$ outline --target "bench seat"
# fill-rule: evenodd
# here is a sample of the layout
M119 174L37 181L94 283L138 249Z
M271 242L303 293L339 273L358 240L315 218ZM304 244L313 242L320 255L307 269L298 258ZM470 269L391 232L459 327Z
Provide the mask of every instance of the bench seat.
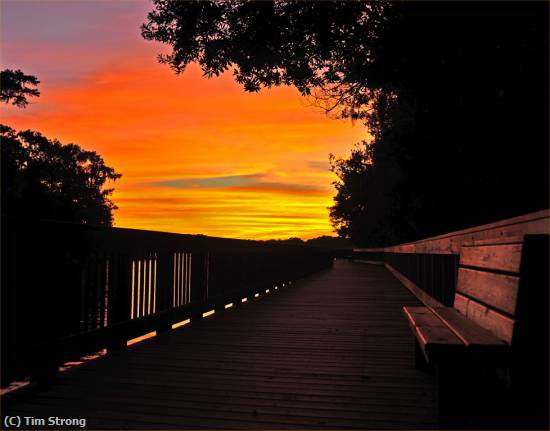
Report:
M526 235L522 237L485 239L461 244L459 265L457 269L455 294L452 308L426 301L425 306L402 307L415 338L415 366L420 370L435 371L437 380L438 423L440 428L465 429L487 428L487 424L501 424L503 407L512 413L507 419L512 420L516 411L533 412L533 423L548 423L548 235Z
M487 362L493 364L497 361L504 366L508 360L509 345L495 336L489 331L476 324L453 308L449 307L439 307L409 306L403 308L408 323L416 338L418 345L428 365L436 365L441 362L472 360L478 363Z

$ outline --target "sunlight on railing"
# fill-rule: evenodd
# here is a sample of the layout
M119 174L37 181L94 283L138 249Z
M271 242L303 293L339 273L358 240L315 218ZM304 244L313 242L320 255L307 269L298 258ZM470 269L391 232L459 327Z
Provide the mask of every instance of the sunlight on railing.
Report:
M211 311L204 312L202 315L203 318L210 316L214 314L215 314L215 310L209 310Z
M127 341L126 345L129 346L140 342L147 339L155 337L157 335L156 331L152 331L143 335Z
M137 305L136 312L136 317L140 317L140 311L141 291L141 260L138 260L137 267L137 281L136 290L137 288L136 295L136 301Z
M158 257L157 259L157 255L155 252L154 259L154 267L153 286L153 313L157 312L156 311L156 305L157 285L157 263Z
M151 314L151 306L152 302L151 297L152 285L151 281L152 267L152 261L150 258L148 262L149 263L148 274L148 287L149 285L148 294L147 313L147 314Z
M192 321L189 319L188 319L172 324L171 328L174 329L184 326L190 323Z
M132 260L131 273L131 289L130 312L130 318L132 319L156 313L156 299L157 277L157 263L158 259L156 253L152 253L142 259L136 259Z
M182 253L178 252L173 254L173 281L172 286L173 298L172 303L173 307L181 306L190 303L191 287L191 277L192 257L191 253Z
M136 262L132 261L131 280L131 299L130 318L134 320L134 305L135 297L134 290L135 282L134 278L135 274L135 263Z

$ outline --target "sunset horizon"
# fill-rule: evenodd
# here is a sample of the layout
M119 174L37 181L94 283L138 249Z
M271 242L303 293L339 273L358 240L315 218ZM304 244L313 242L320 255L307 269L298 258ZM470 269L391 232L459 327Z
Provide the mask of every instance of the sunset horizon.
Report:
M10 105L2 106L2 122L17 130L32 130L65 144L74 143L86 150L94 150L123 177L106 185L115 189L112 199L119 209L114 212L114 226L119 227L248 239L312 238L326 235L336 236L330 224L328 208L335 193L332 183L337 177L329 170L329 153L345 158L357 142L368 138L364 125L329 117L292 87L264 89L257 93L247 93L234 81L230 71L219 77L206 78L195 64L179 75L157 60L157 54L167 51L163 45L143 40L139 29L152 5L146 0L102 4L51 2L5 2L2 16L2 69L19 69L38 78L41 95L24 110ZM15 25L24 16L29 22L26 28ZM32 25L38 19L49 22L49 26ZM121 32L122 27L135 30Z
M550 429L549 344L550 191L548 1L477 2L346 0L3 0L0 4L0 114L2 245L0 420L6 429L215 429L270 430Z

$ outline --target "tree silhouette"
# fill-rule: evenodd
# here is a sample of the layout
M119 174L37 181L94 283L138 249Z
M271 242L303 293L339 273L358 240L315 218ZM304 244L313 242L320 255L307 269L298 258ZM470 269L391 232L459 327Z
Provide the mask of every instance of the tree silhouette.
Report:
M155 10L149 13L148 20L142 27L142 37L171 45L172 53L159 56L161 62L169 64L174 71L181 74L190 62L197 62L207 77L216 76L231 69L236 80L247 91L257 91L264 87L293 84L303 95L313 95L328 112L340 108L350 115L353 106L360 107L372 96L372 88L378 88L377 83L366 78L364 71L377 68L376 58L379 47L378 36L385 26L392 3L385 2L340 1L336 2L266 1L244 1L222 2L210 1L178 2L154 0Z
M34 76L30 75L26 75L20 70L15 70L5 69L0 72L0 101L6 103L10 103L20 108L25 108L29 103L27 99L29 97L37 97L41 94L37 88L31 88L36 86L41 82Z
M229 70L247 92L277 85L293 85L328 112L365 121L373 138L364 149L372 166L359 167L363 156L356 152L332 167L341 176L331 217L338 231L367 246L399 242L485 223L548 207L548 3L544 2L372 2L355 1L339 2L260 1L256 2L177 2L154 0L155 7L142 27L142 37L171 45L172 52L159 58L179 74L192 61L198 62L207 78Z
M354 239L364 245L383 245L406 241L499 220L548 207L548 21L548 4L519 1L496 5L488 3L423 3L405 2L387 29L378 61L386 66L385 79L393 83L394 94L378 98L366 120L373 138L371 143L373 170L363 186L369 191L364 195L353 195L346 205L367 204L368 218L349 217ZM333 211L338 212L342 206L337 194ZM366 180L353 177L350 182Z
M113 189L103 189L105 183L110 180L114 181L122 176L112 168L106 166L103 159L95 152L83 150L76 144L63 145L57 140L49 140L38 132L29 130L17 132L8 126L0 124L2 204L2 215L15 216L38 219L50 219L109 226L113 224L113 210L118 209L110 199ZM28 88L27 83L36 86L39 82L36 77L24 74L21 70L14 71L7 69L1 72L2 87L1 92L1 102L10 103L20 108L24 108L28 105L27 96L39 97L40 93L37 89Z
M0 125L0 132L2 155L2 215L19 216L38 219L49 219L91 224L111 226L113 222L112 211L117 208L109 198L113 189L102 189L106 181L119 179L121 175L106 165L101 157L93 151L85 151L75 144L62 145L58 140L50 140L38 133L30 130L19 132L5 125Z

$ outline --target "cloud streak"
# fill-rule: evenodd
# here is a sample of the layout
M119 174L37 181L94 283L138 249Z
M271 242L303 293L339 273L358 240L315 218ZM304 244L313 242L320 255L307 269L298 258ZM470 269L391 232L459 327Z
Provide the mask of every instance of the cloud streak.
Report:
M265 180L266 174L251 174L247 175L238 175L211 177L195 178L181 178L149 182L143 185L153 187L161 187L183 189L195 189L200 188L207 189L211 188L220 189L255 190L277 191L281 192L288 191L321 192L325 190L318 186L313 185L271 181Z
M334 177L328 170L328 153L346 156L355 143L365 138L365 130L348 122L332 120L308 106L295 89L288 87L267 89L257 93L245 93L229 73L214 79L205 79L197 65L190 65L184 74L177 76L167 67L156 62L156 54L167 47L144 41L139 34L139 27L152 7L149 0L134 0L121 2L102 2L99 8L86 2L7 2L4 8L1 45L3 67L19 68L40 78L41 97L24 111L1 105L2 122L20 130L32 129L65 143L72 142L98 153L123 176L115 185L113 199L119 208L115 213L116 226L241 238L263 239L299 236L303 238L331 234L327 208L331 205L334 192L330 185Z

